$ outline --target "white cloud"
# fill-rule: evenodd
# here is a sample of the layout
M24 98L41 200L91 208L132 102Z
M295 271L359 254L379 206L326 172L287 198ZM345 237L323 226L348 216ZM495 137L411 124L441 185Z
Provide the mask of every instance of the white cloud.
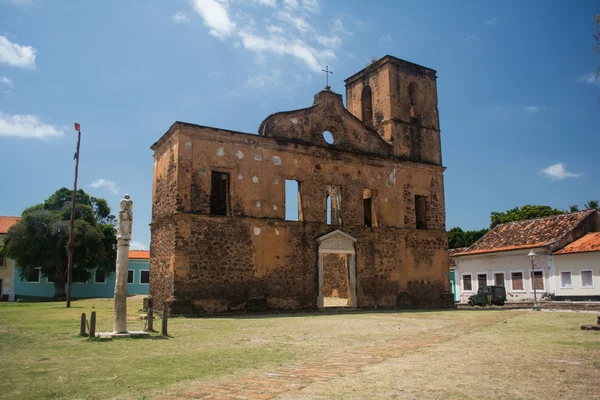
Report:
M255 0L259 5L271 7L276 7L276 0Z
M181 24L186 23L189 21L189 17L185 13L181 12L177 12L170 18L176 23L177 23Z
M277 18L283 21L291 24L297 29L302 32L305 32L311 29L311 26L304 18L292 15L290 12L279 11L275 16Z
M249 89L259 89L263 88L269 84L272 85L278 85L277 79L281 73L277 70L273 70L270 74L259 74L249 77L246 82L244 86Z
M543 111L543 108L536 106L527 106L523 109L527 112L536 112Z
M60 129L48 124L43 124L36 115L11 115L0 112L0 136L5 136L25 138L35 138L37 139L46 140L51 137L60 137L65 133Z
M141 242L135 240L131 240L130 245L130 249L133 250L148 250L149 248L147 245Z
M393 39L391 35L392 34L390 34L380 37L379 41L380 45L389 45L393 44Z
M88 185L89 187L96 188L105 188L107 189L114 194L118 194L120 190L116 184L115 182L102 178L100 178Z
M36 49L30 46L22 46L18 44L10 42L5 36L0 36L0 63L4 63L12 66L24 68L35 68L35 63L37 51Z
M324 46L330 48L335 48L341 46L342 42L342 41L339 37L334 35L334 36L329 37L325 36L317 35L316 38L317 41Z
M484 24L487 25L494 25L498 20L498 18L496 17L494 17L490 19L485 21Z
M597 77L596 73L588 73L579 77L577 80L578 83L582 83L595 84L599 86L600 86L600 79L597 79Z
M353 33L346 29L346 28L341 20L342 19L337 18L332 21L331 26L330 28L331 32L335 33L340 32L351 36L354 34Z
M282 34L284 33L284 29L280 26L272 25L267 25L267 31L272 34Z
M13 84L12 80L7 77L3 76L0 76L0 84L4 84L12 88L13 86Z
M579 177L583 175L583 173L572 173L567 171L563 163L557 163L541 170L542 174L548 178L554 180L561 180L567 178L575 178Z
M33 4L33 0L7 0L10 2L16 5L21 6L28 6Z
M203 18L204 24L210 28L210 34L222 39L233 34L235 32L236 24L229 19L227 10L223 4L213 0L194 0L193 3L194 8L199 15Z
M464 39L468 41L470 40L473 40L478 39L478 36L474 35L470 35L472 36L468 36Z
M320 6L318 0L302 0L301 5L301 6L305 11L313 13L316 13L320 11Z

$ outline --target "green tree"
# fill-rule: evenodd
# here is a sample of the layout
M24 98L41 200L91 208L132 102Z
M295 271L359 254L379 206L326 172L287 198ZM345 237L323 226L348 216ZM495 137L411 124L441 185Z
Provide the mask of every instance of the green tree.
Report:
M511 222L557 215L565 213L564 211L551 208L550 206L540 205L526 205L521 207L517 207L503 212L492 212L490 216L490 229L500 224Z
M577 205L572 205L570 206L569 207L569 212L578 212L579 210L579 206Z
M451 249L455 248L468 247L485 235L488 231L488 229L475 230L471 231L465 231L459 227L455 227L448 231L448 240L449 248Z
M591 200L584 204L584 208L587 209L600 209L599 201L597 200Z
M23 211L21 220L10 228L0 251L0 255L15 259L18 266L20 276L24 279L34 268L40 268L43 276L53 279L55 288L55 298L65 298L65 286L67 278L67 255L66 246L68 238L72 191L62 187L42 203L30 207ZM73 281L90 279L90 270L95 269L103 270L108 274L114 272L116 263L116 241L115 218L111 213L106 200L92 197L80 189L76 194L75 222L74 227L74 258Z

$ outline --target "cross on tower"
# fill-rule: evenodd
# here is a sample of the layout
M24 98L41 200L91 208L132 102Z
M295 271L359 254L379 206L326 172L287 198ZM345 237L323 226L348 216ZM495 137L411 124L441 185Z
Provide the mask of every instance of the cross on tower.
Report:
M326 73L326 89L328 90L330 87L328 83L329 74L333 74L333 72L328 69L328 67L327 65L325 69L322 69L322 71Z

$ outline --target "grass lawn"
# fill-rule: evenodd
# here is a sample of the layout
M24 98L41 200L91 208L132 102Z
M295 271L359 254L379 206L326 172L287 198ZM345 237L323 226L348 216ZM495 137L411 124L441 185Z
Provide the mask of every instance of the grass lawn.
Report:
M596 314L561 312L491 311L388 312L351 314L301 313L194 319L174 318L169 321L170 339L124 339L109 341L90 341L78 336L80 313L96 311L98 316L98 331L112 331L112 299L92 299L74 301L71 309L64 308L64 303L40 303L0 304L0 359L2 363L0 397L10 399L74 398L79 399L119 398L134 399L151 398L195 382L214 384L256 375L283 365L317 362L373 344L393 341L396 346L413 346L406 354L364 367L360 372L281 394L282 398L306 399L321 398L523 398L600 398L600 332L578 330L581 324L595 322ZM138 319L141 297L129 298L129 329L142 330L145 322ZM435 344L415 348L415 343L433 332L439 337Z

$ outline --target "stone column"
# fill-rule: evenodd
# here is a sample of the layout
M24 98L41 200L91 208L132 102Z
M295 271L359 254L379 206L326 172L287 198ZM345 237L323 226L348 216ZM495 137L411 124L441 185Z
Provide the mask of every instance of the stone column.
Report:
M317 306L318 308L322 308L324 307L323 284L323 268L324 258L323 254L319 250L318 257L318 289Z
M114 295L114 333L127 333L127 282L128 272L129 252L132 228L132 222L133 214L132 210L133 202L127 193L120 203L120 207L117 234L117 249L116 272L116 277Z

